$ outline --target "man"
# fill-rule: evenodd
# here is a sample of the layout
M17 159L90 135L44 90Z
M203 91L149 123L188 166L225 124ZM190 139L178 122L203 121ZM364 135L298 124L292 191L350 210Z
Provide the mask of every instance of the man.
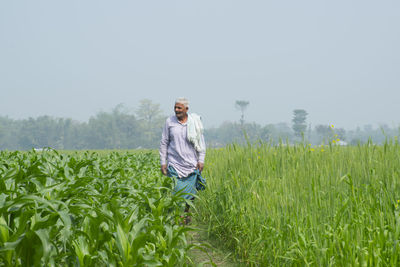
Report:
M161 171L163 175L167 175L176 179L176 183L175 192L183 189L185 199L193 200L193 196L188 194L196 194L196 182L204 167L205 151L205 145L201 120L199 116L195 114L188 114L189 104L187 98L178 98L175 102L174 110L176 114L167 119L164 126L160 143L160 155ZM185 213L189 211L189 205L186 205ZM190 222L190 217L186 216L186 223Z

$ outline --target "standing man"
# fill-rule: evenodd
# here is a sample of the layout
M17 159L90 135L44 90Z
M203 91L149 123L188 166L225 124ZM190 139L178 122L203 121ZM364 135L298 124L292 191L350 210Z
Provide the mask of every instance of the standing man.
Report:
M206 150L203 133L203 127L200 116L193 114L188 114L189 106L189 101L185 98L178 98L175 102L174 110L175 114L167 119L164 126L159 151L160 155L161 171L163 175L167 175L175 178L176 182L175 192L183 189L183 193L190 193L183 196L186 199L193 200L193 196L188 194L196 194L196 181L203 169ZM190 223L190 217L186 216L186 223ZM189 205L186 205L185 213L189 211Z

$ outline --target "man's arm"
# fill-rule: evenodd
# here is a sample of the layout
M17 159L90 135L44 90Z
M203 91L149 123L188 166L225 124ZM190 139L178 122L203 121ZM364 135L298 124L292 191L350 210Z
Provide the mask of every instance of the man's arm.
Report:
M168 120L167 120L164 126L160 143L159 153L160 157L161 171L163 175L167 175L167 153L169 142L169 137Z

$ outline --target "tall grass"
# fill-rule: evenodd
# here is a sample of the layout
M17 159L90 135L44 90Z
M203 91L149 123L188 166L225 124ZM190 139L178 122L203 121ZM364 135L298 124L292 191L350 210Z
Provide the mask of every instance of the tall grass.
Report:
M400 266L400 260L400 147L397 141L378 146L371 144L349 147L343 147L332 145L314 148L302 145L292 146L271 146L267 144L248 146L232 145L222 149L208 150L207 167L204 174L208 179L208 189L201 193L197 207L200 217L208 226L210 234L222 240L233 250L243 263L254 266Z

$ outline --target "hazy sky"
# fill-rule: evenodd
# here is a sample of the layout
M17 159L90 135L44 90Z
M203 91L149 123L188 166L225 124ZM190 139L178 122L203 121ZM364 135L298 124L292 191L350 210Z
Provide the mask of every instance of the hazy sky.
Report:
M302 108L309 112L308 122L314 125L322 123L350 129L358 125L386 123L392 126L400 125L400 1L374 0L298 1L205 0L197 1L130 1L70 0L66 1L42 0L5 0L0 3L0 115L16 119L47 115L73 118L83 122L100 111L110 111L121 102L133 110L141 99L148 98L160 104L165 114L172 114L175 97L187 96L191 103L191 111L201 114L206 126L215 126L227 120L238 120L241 113L234 108L235 100L248 100L250 104L245 114L246 120L261 123L290 122L293 109Z

